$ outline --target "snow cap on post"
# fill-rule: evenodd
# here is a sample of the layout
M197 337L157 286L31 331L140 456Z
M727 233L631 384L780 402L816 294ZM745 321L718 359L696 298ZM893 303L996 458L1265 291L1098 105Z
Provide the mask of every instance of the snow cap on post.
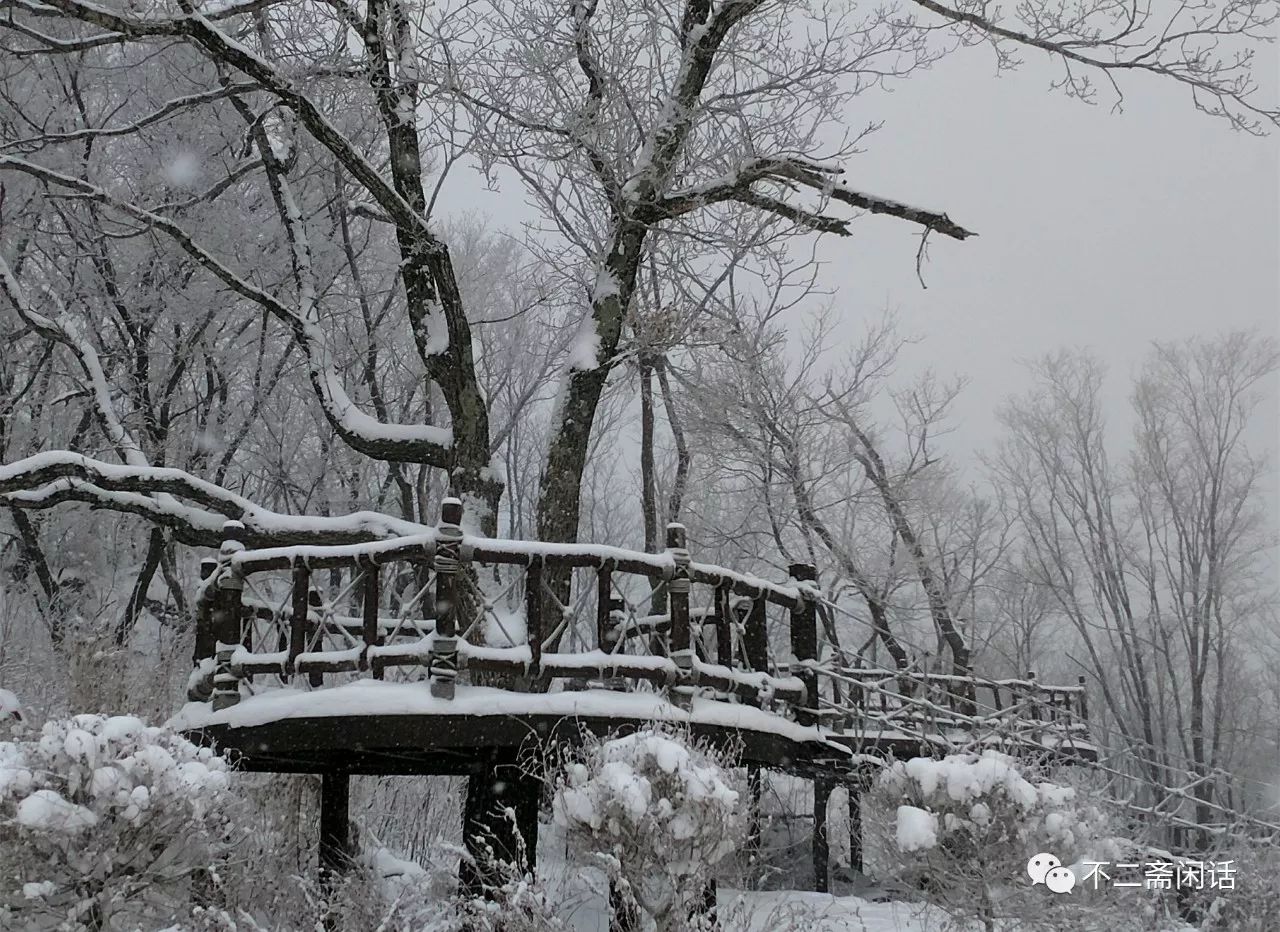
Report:
M441 503L441 511L440 526L446 526L451 525L456 527L460 525L463 517L463 505L461 499L454 497L445 497Z
M687 535L685 526L681 523L677 522L671 522L666 525L666 546L668 550L684 549L686 546Z
M806 563L791 563L788 567L788 573L791 578L797 581L806 582L812 582L816 581L817 577L816 567L812 564Z
M238 572L233 572L230 565L232 556L246 549L244 541L247 536L247 531L243 523L237 520L227 520L222 526L222 540L219 550L218 562L221 571L215 575L216 584L219 589L243 589L243 580Z

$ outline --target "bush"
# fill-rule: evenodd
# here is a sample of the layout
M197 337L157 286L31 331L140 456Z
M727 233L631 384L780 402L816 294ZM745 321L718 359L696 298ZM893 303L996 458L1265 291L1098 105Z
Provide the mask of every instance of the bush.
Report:
M882 771L873 790L885 805L896 806L896 871L902 879L927 891L931 899L955 913L976 915L990 928L998 912L1015 913L1030 900L1033 910L1057 905L1041 886L1029 890L1025 871L1028 859L1039 852L1053 852L1065 866L1092 851L1105 835L1106 816L1097 806L1081 801L1073 788L1035 778L1034 772L1024 772L1013 758L993 750L977 755L952 755L940 760L921 758L891 764Z
M683 928L696 916L713 867L742 844L745 830L737 791L730 787L725 755L691 741L685 733L654 727L627 736L602 739L586 736L583 747L565 762L556 780L553 808L554 819L564 828L573 849L603 867L622 897L651 915L658 930Z
M197 747L176 733L145 725L134 717L78 716L45 724L40 734L0 743L0 927L32 929L49 928L64 924L95 929L122 925L149 928L188 910L193 874L209 865L228 843L231 795L226 763L208 749Z

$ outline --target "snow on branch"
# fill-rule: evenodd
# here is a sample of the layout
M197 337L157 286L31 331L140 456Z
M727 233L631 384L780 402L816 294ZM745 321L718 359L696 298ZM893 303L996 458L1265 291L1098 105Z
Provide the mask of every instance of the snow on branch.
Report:
M448 465L453 432L437 426L384 423L361 411L347 393L336 368L326 333L304 313L312 299L308 290L302 288L303 312L291 308L227 267L201 246L175 221L147 209L116 199L99 188L84 181L11 156L0 156L0 169L14 169L116 209L170 236L180 247L237 294L256 303L290 327L308 358L310 378L316 395L329 422L347 444L364 455L390 462L413 462ZM22 299L14 277L6 272L3 285L16 305ZM23 317L35 328L29 307ZM292 235L300 232L293 222L288 224ZM54 337L52 330L45 330L46 336ZM297 220L295 204L292 220Z
M32 8L53 8L72 18L132 39L140 39L169 36L189 39L204 49L213 60L231 65L257 82L261 89L273 94L295 113L313 138L333 154L395 223L421 240L424 248L439 248L441 244L428 229L426 218L412 207L288 75L282 74L274 65L245 45L215 27L214 22L277 0L253 0L214 6L212 13L186 0L180 0L185 16L162 18L132 15L80 0L47 0L43 5L27 4Z
M7 262L0 256L0 287L15 307L19 315L28 326L48 339L66 346L72 351L83 370L98 418L105 434L124 461L134 466L148 466L149 462L136 440L124 426L114 407L108 382L96 349L84 334L79 321L69 314L55 294L48 292L58 311L56 317L52 318L39 314L32 309L25 292Z
M249 547L274 547L309 544L352 544L423 533L427 527L368 510L335 517L294 516L270 511L235 493L177 468L110 464L68 451L50 451L0 466L0 501L23 508L44 509L65 502L85 502L102 508L140 515L172 529L182 542L198 546L218 546L225 520L239 520L245 525Z
M48 144L66 143L84 139L122 136L134 133L183 111L236 94L251 91L257 88L256 82L230 82L214 90L176 97L149 113L132 121L112 126L89 127L67 132L45 133L5 142L0 145L0 151L38 148ZM111 36L111 41L119 41L118 37Z
M849 220L828 216L817 210L791 205L753 189L756 183L771 182L790 188L800 186L821 192L825 196L850 206L871 212L894 216L955 239L963 240L976 234L955 223L945 214L853 190L844 182L835 179L844 169L794 156L774 156L746 160L733 171L706 183L676 191L658 201L647 219L656 220L674 218L711 204L732 200L758 207L778 214L800 225L825 232L848 235Z

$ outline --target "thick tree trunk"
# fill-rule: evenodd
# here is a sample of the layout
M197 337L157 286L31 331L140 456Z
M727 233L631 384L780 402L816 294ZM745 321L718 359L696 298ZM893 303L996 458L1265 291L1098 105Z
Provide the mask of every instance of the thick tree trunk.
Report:
M640 460L642 491L642 512L644 531L645 552L657 553L660 546L658 512L655 474L654 435L654 413L652 383L652 367L648 358L642 358L639 365L639 393L641 405L641 439Z
M614 232L612 248L601 269L592 298L592 319L597 340L596 365L593 369L570 369L542 477L537 512L538 537L542 542L577 542L581 505L581 485L595 417L620 339L624 317L633 291L647 226L628 220L619 222ZM548 586L562 605L570 604L570 576L568 571L558 570L547 575ZM559 611L559 607L549 606L549 618Z

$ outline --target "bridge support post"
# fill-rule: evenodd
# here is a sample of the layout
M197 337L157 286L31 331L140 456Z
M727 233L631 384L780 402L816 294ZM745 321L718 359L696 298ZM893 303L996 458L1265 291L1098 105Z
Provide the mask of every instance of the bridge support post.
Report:
M543 783L533 761L522 760L517 752L490 750L481 759L478 770L469 775L463 813L463 834L469 858L464 860L460 869L460 886L470 896L486 895L502 882L502 863L519 873L535 874L538 831L538 805ZM514 822L508 812L514 813Z
M609 901L610 909L609 932L635 932L639 927L640 919L634 898L624 894L617 884L611 881L609 887Z
M813 822L812 855L814 874L814 892L825 893L829 891L829 844L827 820L828 806L833 787L832 780L820 777L813 780Z
M870 784L869 778L863 775L846 783L848 799L849 827L849 867L859 873L864 873L864 837L863 814L863 797Z
M319 854L320 880L323 888L330 889L339 875L346 871L352 859L349 814L349 775L344 773L323 773L321 779Z
M701 892L701 896L692 905L689 916L692 927L705 930L719 928L717 909L718 903L717 883L714 878L707 880Z

